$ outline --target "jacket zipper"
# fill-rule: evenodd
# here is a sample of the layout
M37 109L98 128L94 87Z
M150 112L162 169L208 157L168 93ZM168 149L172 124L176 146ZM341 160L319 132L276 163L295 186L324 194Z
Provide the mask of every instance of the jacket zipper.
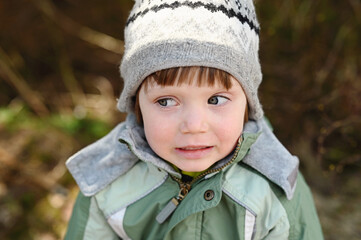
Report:
M184 182L180 179L171 175L171 178L177 182L179 184L180 190L177 197L173 197L168 203L161 211L156 217L157 222L161 224L162 223L168 219L176 209L181 202L187 195L191 188L194 183L203 177L209 174L221 171L222 170L226 167L233 163L237 156L242 142L242 137L239 137L235 152L231 159L225 164L218 168L212 169L209 170L201 174L193 179L192 181L188 182Z

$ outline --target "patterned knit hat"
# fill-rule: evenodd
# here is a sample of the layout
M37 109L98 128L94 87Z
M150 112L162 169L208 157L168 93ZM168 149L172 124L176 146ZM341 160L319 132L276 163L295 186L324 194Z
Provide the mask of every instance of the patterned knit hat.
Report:
M261 69L258 56L259 42L259 25L252 0L136 0L125 27L125 51L121 65L121 74L124 80L124 87L118 102L119 111L130 112L134 111L134 97L137 89L146 77L156 71L174 67L189 66L201 66L217 68L226 71L235 77L241 84L246 94L250 110L249 115L250 119L259 120L263 115L263 111L259 101L257 92L262 79Z

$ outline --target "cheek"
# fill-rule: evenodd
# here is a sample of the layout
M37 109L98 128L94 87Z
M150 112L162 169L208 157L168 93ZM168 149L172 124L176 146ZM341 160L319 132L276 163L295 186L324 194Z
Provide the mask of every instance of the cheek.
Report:
M243 130L244 115L240 110L239 112L235 114L235 113L224 114L222 118L218 123L218 128L217 130L219 138L224 142L230 143L231 142L237 141Z
M172 139L172 131L174 128L172 124L172 122L167 119L162 118L159 114L148 114L150 115L145 115L143 116L144 126L145 133L147 140L152 148L154 147L152 146L159 146L159 144L163 144L169 142L170 139Z
M243 129L243 125L239 123L229 123L226 125L218 131L220 137L223 142L232 143L238 140L238 139L241 134Z
M165 123L161 121L159 123L157 120L153 119L150 121L144 124L145 135L148 143L152 150L159 156L164 159L168 159L169 158L170 150L172 149L174 136L175 134L171 131L173 130L169 123L169 120L165 122Z

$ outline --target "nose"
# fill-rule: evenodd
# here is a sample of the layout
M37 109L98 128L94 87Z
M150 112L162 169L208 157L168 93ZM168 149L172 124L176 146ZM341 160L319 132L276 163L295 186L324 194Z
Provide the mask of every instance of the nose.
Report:
M192 106L185 110L182 119L180 127L182 133L185 134L189 134L204 133L208 131L209 127L209 123L206 111L202 107L196 106Z

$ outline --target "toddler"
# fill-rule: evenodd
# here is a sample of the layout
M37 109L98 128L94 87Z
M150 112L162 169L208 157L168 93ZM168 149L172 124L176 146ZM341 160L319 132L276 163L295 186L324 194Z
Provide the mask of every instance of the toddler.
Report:
M77 153L67 161L67 166L80 188L65 239L240 239L244 240L259 239L303 239L318 240L323 238L321 229L310 191L298 169L299 162L297 157L291 155L277 139L265 118L257 93L262 77L258 54L260 30L252 0L136 0L125 27L125 51L121 65L121 73L124 80L124 87L118 102L118 109L128 113L127 120L114 128L108 135Z

